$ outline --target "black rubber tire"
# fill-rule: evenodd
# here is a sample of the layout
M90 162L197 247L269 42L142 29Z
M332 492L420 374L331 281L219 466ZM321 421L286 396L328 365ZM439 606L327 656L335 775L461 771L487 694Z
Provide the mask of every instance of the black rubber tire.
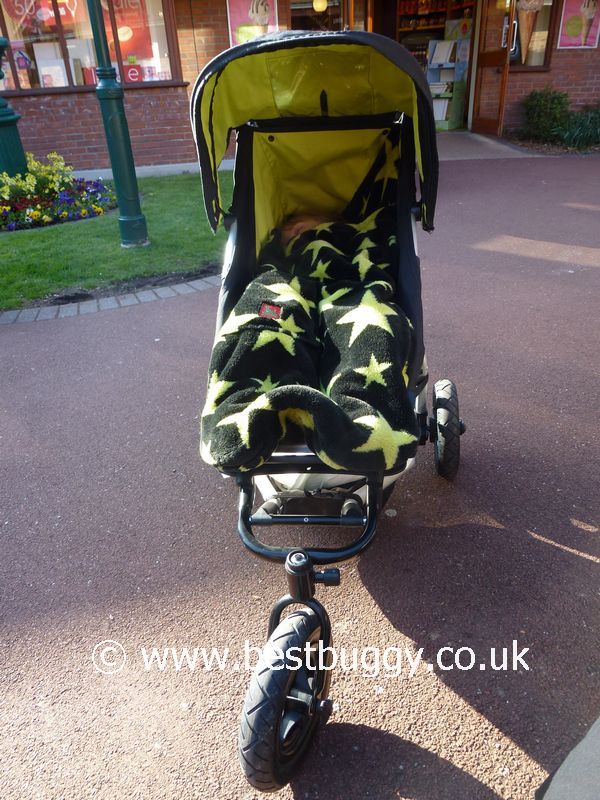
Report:
M461 426L459 412L457 389L452 381L445 379L436 382L433 391L433 411L436 427L434 443L434 449L435 467L438 474L448 480L452 480L457 473L460 461L460 446Z
M295 743L284 753L285 743L281 744L281 725L285 712L289 714L291 708L285 703L290 690L301 681L306 689L306 677L309 673L305 668L295 669L294 661L280 660L273 651L273 646L285 654L294 646L302 649L298 656L304 658L304 649L307 642L317 643L321 637L321 623L315 611L306 608L290 614L278 625L264 648L248 688L241 719L238 744L240 763L246 778L253 787L264 792L276 791L288 783L298 768L316 732L320 717L315 708L303 718ZM315 670L312 676L311 692L316 702L326 699L332 674L330 670ZM331 646L328 641L323 646Z

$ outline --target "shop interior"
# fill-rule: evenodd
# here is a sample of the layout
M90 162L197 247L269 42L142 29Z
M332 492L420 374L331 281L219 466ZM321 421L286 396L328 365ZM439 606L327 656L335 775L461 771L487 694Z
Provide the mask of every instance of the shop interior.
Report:
M371 30L394 38L411 51L425 71L433 98L436 125L439 130L449 130L465 127L466 123L476 0L376 0L303 0L291 3L292 28L300 30L340 30L344 28Z

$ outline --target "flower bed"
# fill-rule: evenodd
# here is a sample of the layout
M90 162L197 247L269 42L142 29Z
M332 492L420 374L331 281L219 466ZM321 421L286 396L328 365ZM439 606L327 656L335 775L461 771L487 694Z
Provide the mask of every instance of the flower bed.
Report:
M0 231L10 231L40 227L97 216L116 206L115 192L101 179L90 181L73 177L72 170L57 153L49 153L46 165L34 159L31 153L27 153L27 174L12 177L5 173L0 173Z

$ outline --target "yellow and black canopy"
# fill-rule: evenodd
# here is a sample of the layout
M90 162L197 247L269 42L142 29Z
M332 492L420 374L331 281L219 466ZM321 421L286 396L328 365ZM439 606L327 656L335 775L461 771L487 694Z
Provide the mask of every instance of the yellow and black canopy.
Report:
M296 151L320 148L315 164L329 164L329 182L337 195L348 202L356 189L358 177L366 172L373 154L369 145L369 135L353 130L352 119L382 118L401 113L412 121L414 152L421 188L421 219L424 230L432 230L438 179L438 162L431 96L421 67L407 50L392 40L372 33L345 31L332 33L289 32L268 35L226 51L211 61L198 77L191 100L192 125L198 151L206 210L210 225L215 231L223 216L217 170L228 148L231 132L244 126L265 122L287 121L292 128L297 120L297 137L287 136L281 163L270 165L275 170L285 169L285 160L297 165ZM310 128L310 120L340 119L339 133L334 138L303 136ZM301 192L298 172L293 179ZM310 180L306 180L306 191L310 192ZM343 166L346 150L349 162ZM309 195L305 206L310 207L311 199ZM258 162L249 168L258 169Z

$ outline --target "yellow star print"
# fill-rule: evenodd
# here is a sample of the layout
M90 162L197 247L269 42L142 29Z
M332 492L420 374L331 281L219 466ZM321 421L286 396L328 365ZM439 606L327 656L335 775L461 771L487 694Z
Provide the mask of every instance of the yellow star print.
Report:
M211 441L207 443L201 441L200 448L200 455L203 461L208 464L214 466L216 462L212 455L210 451Z
M381 209L377 209L377 210L360 222L352 224L351 228L352 227L359 233L365 234L372 230L376 230L376 224L375 220Z
M253 314L244 314L236 315L234 310L232 311L225 322L221 327L215 340L215 344L219 343L225 340L225 336L226 336L232 333L238 332L240 327L252 319L256 318L257 315Z
M263 394L258 397L243 410L228 416L223 419L218 423L217 427L229 425L236 425L242 442L248 449L250 447L249 434L250 417L253 412L271 410L271 406L267 396Z
M279 318L277 321L283 331L295 337L299 333L304 332L304 330L295 323L294 315L290 314L286 319Z
M405 431L394 431L382 415L366 415L353 421L372 429L368 439L363 445L353 449L353 452L368 452L381 451L383 455L386 469L391 469L395 464L398 454L399 448L416 440L415 436Z
M359 247L361 249L368 249L376 246L374 242L367 236L366 236L360 244Z
M219 377L217 371L213 371L208 385L206 399L202 414L202 418L213 414L216 409L218 400L235 382L219 380Z
M280 327L280 331L272 330L267 330L261 331L253 348L254 351L274 341L278 341L290 355L295 355L295 345L294 341L298 333L305 331L295 323L293 314L291 314L285 319L278 319L277 322Z
M276 388L280 385L280 382L274 382L273 383L270 372L267 377L263 379L256 378L252 379L258 385L258 389L261 393L265 393L272 390Z
M375 264L370 260L367 250L363 249L355 256L352 263L353 263L358 265L360 281L364 281L365 277L370 270Z
M320 314L321 313L334 307L335 301L339 299L351 291L351 288L340 288L330 295L325 287L323 288L321 293L322 299L318 306Z
M376 176L375 181L383 180L384 184L384 190L388 180L395 180L398 175L397 169L393 155L391 146L387 146L386 147L386 157L382 166ZM389 142L385 144L389 145Z
M287 430L287 422L288 420L303 428L314 430L314 419L312 414L304 409L296 408L289 408L279 412L278 417L284 432Z
M322 281L326 278L331 278L327 271L328 266L331 264L331 261L325 262L319 260L316 268L313 272L309 274L309 277L318 279Z
M253 350L259 349L264 346L277 340L291 356L295 355L295 350L294 337L286 333L268 330L270 331L262 331L259 335L257 340L253 348Z
M321 461L328 466L333 469L338 470L343 470L344 468L343 466L338 464L331 459L325 452L322 450L316 453L316 454Z
M322 388L323 394L330 397L333 387L337 380L341 377L341 373L335 373L328 384L326 388Z
M387 386L387 384L383 377L383 373L393 364L390 362L378 362L373 352L370 357L370 361L368 367L355 368L354 371L366 377L365 388L369 386L372 383L377 383L383 386Z
M353 324L349 344L351 346L361 333L371 326L379 327L391 335L392 331L386 318L389 316L395 316L397 313L386 304L379 302L371 291L367 290L364 294L361 303L338 320L337 324Z
M365 288L368 289L374 286L381 286L388 291L393 292L393 287L389 282L381 280L376 280L366 284ZM384 266L389 266L387 265L381 265Z
M331 226L334 222L328 221L326 222L320 223L319 225L315 226L314 230L319 233L325 230L330 230Z
M402 374L404 381L406 387L408 387L409 381L409 377L408 373L409 363L410 362L406 361L402 370Z
M311 308L315 306L314 302L308 300L302 296L299 283L298 278L293 278L289 284L285 283L274 284L264 287L275 294L275 299L280 303L288 301L293 301L299 304L309 316Z
M325 240L318 239L309 243L302 252L303 255L308 253L312 253L311 260L311 265L314 266L316 260L319 256L320 250L324 248L328 249L340 255L344 255L343 251L340 250Z

